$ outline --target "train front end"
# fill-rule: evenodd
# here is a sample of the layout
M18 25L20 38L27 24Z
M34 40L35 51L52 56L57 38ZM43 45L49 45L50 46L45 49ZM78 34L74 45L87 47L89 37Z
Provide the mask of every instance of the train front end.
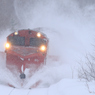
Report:
M26 78L26 74L27 70L29 70L31 77L32 75L35 71L39 69L39 67L43 65L44 63L45 65L47 53L48 42L48 38L45 35L45 34L35 31L31 30L19 30L19 31L12 33L7 37L7 41L5 45L6 49L5 47L6 57L6 66L11 72L16 73L14 72L18 73L21 79L25 79Z

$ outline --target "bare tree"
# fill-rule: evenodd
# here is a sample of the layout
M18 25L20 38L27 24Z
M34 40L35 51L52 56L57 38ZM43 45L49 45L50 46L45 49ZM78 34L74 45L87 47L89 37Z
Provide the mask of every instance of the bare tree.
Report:
M95 82L95 57L91 55L90 56L86 56L86 62L82 64L80 63L79 62L80 66L80 67L78 71L78 77L81 79L85 79L86 81L90 81L94 80Z
M95 95L95 91L91 91L89 84L90 82L94 81L95 83L95 59L94 55L88 55L90 56L86 56L86 61L82 63L78 63L80 64L80 68L78 70L78 76L81 81L82 79L85 80L87 89L88 89L89 93L94 93Z

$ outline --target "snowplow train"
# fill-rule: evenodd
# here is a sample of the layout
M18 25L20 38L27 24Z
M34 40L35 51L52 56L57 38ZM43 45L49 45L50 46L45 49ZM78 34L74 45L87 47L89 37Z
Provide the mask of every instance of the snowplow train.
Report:
M7 41L5 45L6 61L6 67L13 73L15 73L16 70L16 72L20 77L20 79L25 79L27 77L26 72L28 69L30 73L30 75L31 77L33 73L42 65L46 63L47 50L49 40L48 39L45 34L34 30L26 29L28 30L20 30L16 32L12 33L11 34L7 36Z

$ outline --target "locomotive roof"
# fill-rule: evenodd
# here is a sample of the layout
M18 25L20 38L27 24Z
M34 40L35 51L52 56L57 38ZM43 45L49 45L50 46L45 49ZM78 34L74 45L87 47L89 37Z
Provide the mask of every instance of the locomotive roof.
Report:
M17 32L24 36L25 35L28 33L30 33L31 36L33 32L33 34L42 33L40 34L44 37L42 38L47 38L48 39L46 35L42 32L38 30L25 29L21 29L23 30L19 30L14 32L7 36L13 36L15 32Z

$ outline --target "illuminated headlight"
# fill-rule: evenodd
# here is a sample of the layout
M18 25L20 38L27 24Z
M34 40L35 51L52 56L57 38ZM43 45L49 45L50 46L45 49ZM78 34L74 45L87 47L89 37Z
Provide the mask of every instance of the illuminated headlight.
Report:
M18 32L14 32L14 35L18 35Z
M10 48L10 44L8 43L6 43L5 46L7 49Z
M37 37L41 37L41 33L37 33Z
M42 45L40 48L41 51L46 51L46 46Z

